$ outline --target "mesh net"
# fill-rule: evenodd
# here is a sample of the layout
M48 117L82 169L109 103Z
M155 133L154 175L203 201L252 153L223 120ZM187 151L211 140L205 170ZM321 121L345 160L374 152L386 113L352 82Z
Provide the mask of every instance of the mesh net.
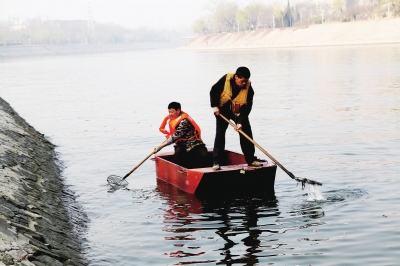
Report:
M114 186L127 186L129 183L125 180L119 176L114 175L110 175L107 179L107 183L108 181L109 185Z

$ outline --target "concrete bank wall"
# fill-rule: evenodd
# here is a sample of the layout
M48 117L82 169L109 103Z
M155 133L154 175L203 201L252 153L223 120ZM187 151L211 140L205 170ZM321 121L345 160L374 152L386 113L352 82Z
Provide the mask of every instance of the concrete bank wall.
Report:
M0 60L3 59L20 57L41 56L71 55L74 54L88 54L101 53L118 52L153 49L170 48L177 47L181 44L171 43L138 43L136 44L118 44L114 45L106 44L95 44L63 45L56 45L18 46L0 46Z
M360 21L330 24L322 24L305 27L280 28L276 29L262 29L253 31L229 33L212 34L200 36L179 49L194 50L215 50L238 49L284 48L291 47L328 46L349 45L381 44L400 43L400 18L395 19L391 19L368 21Z
M81 236L85 233L86 216L76 202L73 193L64 185L60 175L62 168L57 161L54 150L55 146L48 141L42 134L38 132L23 119L0 96L0 266L7 265L49 265L53 266L64 265L87 265L83 255L84 243Z

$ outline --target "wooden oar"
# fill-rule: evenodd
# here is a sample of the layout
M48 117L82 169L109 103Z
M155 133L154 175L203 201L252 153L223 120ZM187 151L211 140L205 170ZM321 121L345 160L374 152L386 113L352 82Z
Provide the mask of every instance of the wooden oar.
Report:
M136 166L129 172L123 177L123 181L125 179L132 173L142 164L150 157L157 152L155 151L157 150L154 150L144 159Z
M151 153L136 166L130 171L122 178L118 176L114 175L112 175L107 178L107 182L111 185L121 186L129 184L124 180L132 173L151 156L156 153L156 149L154 149Z
M297 181L302 183L302 185L303 189L306 183L313 185L317 185L322 186L322 183L312 180L304 178L296 177L282 165L265 150L258 144L245 133L241 130L238 130L238 132L248 139L251 142L258 148L266 155L277 165L293 179ZM227 122L233 127L235 128L236 127L234 123L221 114L218 115Z

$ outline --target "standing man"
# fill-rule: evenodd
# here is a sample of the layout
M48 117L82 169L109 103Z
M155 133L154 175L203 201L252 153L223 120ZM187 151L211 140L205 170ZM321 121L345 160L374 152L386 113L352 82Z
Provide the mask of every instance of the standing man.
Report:
M225 135L228 125L229 124L218 115L221 114L236 123L235 131L241 130L251 138L253 138L250 124L248 116L252 108L254 92L249 79L251 74L248 68L242 66L237 69L235 73L228 73L221 78L217 83L212 86L210 93L210 100L214 115L216 116L216 132L213 153L213 170L220 170L220 163L221 165L225 147ZM246 161L248 165L258 167L264 165L254 156L255 150L254 143L252 143L240 134L240 145Z

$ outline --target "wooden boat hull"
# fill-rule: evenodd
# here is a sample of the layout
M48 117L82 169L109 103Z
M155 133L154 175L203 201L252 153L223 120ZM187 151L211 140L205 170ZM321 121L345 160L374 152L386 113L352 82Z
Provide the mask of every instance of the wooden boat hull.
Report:
M171 184L188 193L201 197L217 197L225 195L240 195L259 196L274 193L274 188L276 169L276 164L266 163L261 167L251 167L247 166L243 155L238 153L226 150L224 154L225 161L221 166L222 170L216 171L212 170L212 150L209 150L209 163L210 167L202 168L188 169L173 163L173 152L156 153L154 157L156 168L156 172L157 178Z

